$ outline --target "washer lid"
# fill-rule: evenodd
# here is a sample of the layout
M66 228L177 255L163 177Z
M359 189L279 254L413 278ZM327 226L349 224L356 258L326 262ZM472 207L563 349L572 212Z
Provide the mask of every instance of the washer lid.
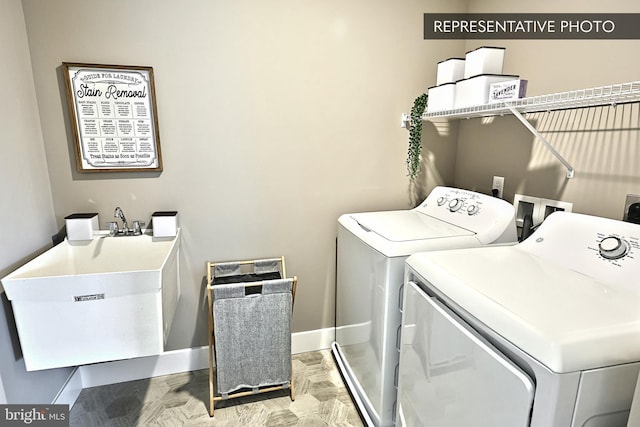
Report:
M361 227L368 231L371 231L390 241L399 242L459 236L471 236L475 234L473 232L427 215L413 210L404 210L400 211L390 211L374 212L355 214L350 215Z
M628 287L604 283L584 274L568 269L550 260L543 259L515 246L464 249L448 252L441 251L415 254L408 258L407 263L424 280L427 287L438 290L466 312L555 372L564 373L638 361L640 360L640 296Z

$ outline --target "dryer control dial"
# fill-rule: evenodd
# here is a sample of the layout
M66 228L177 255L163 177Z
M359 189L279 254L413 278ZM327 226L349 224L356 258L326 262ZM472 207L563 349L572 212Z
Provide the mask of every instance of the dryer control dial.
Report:
M627 242L623 240L618 237L613 236L609 236L602 239L599 244L599 252L602 257L613 260L619 259L623 257L627 254L629 250L629 246Z
M456 198L451 200L448 206L449 206L449 210L452 212L456 212L457 211L463 206L463 200L461 199Z
M444 205L447 200L445 197L442 196L437 199L437 205L440 206Z
M468 215L475 215L479 210L479 209L478 205L473 204L468 207L467 210Z

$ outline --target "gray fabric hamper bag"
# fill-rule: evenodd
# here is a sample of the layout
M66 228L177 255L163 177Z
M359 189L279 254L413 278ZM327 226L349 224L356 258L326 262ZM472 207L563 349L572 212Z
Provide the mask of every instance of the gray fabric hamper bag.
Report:
M247 288L244 283L217 285L213 287L213 312L215 336L215 345L218 392L224 396L243 388L255 389L267 385L287 385L291 377L291 331L292 295L293 279L263 280L261 293L245 294Z

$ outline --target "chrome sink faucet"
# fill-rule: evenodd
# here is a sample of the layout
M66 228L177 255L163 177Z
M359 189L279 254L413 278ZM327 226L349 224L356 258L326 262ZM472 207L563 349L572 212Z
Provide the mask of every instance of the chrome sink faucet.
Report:
M114 218L119 219L121 219L123 223L123 227L122 232L126 236L129 232L128 224L125 216L121 208L120 207L116 207L114 213Z
M114 218L121 220L123 224L123 228L119 230L117 221L106 223L109 230L109 237L120 236L127 236L131 235L138 236L143 234L142 226L146 225L144 222L139 220L133 221L133 227L134 228L130 229L127 221L123 211L120 207L116 207L114 213Z

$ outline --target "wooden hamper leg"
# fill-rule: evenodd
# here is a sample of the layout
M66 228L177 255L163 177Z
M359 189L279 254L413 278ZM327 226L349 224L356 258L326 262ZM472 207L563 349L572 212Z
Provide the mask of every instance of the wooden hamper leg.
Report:
M213 379L214 375L213 368L213 361L214 357L213 350L214 345L213 326L212 296L212 292L210 283L207 287L208 310L209 324L208 332L209 336L209 379L210 405L209 412L211 417L215 416L214 415L214 388Z

